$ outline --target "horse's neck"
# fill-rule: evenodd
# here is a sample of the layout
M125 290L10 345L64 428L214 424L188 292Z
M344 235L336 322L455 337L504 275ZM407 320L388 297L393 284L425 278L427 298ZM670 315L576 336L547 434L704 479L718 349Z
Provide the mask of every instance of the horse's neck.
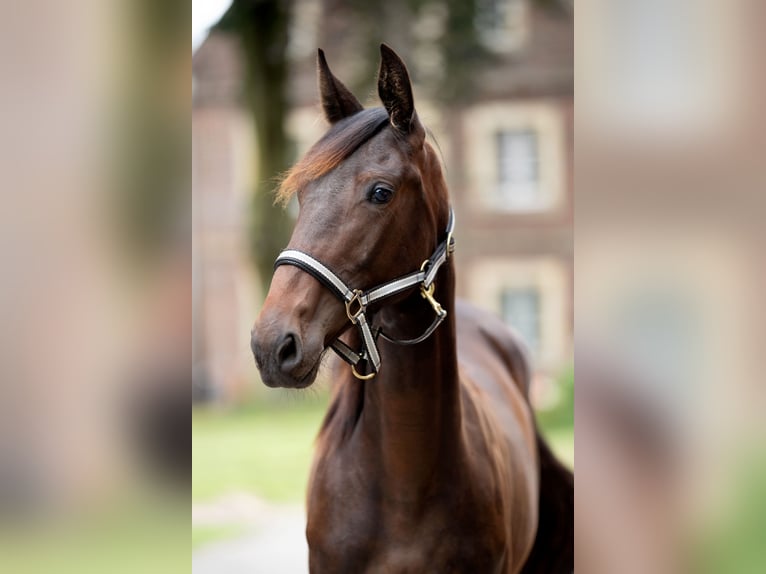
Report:
M389 483L389 495L408 502L426 493L430 482L440 469L453 468L460 445L460 406L457 367L454 305L454 270L450 261L440 273L441 281L437 283L435 297L447 309L448 316L430 338L414 346L401 346L381 341L382 367L377 377L365 384L364 403L361 420L367 434L379 446L383 475ZM433 320L433 312L418 293L399 306L382 310L379 317L388 335L396 337L409 337L420 334Z

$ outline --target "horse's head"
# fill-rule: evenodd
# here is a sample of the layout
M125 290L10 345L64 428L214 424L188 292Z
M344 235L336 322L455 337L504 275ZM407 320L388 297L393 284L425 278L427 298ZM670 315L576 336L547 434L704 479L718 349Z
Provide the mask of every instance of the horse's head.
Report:
M384 107L366 109L331 72L320 49L318 57L319 86L324 114L331 126L328 131L289 172L278 191L284 200L296 193L301 210L288 248L311 254L335 272L347 284L363 290L417 269L433 250L439 231L445 227L449 211L446 188L437 156L425 138L425 130L416 114L409 77L403 61L384 44L378 79L378 91ZM332 341L350 325L343 303L314 277L291 265L276 268L267 298L253 330L251 345L264 382L269 386L304 388L314 381L322 355Z

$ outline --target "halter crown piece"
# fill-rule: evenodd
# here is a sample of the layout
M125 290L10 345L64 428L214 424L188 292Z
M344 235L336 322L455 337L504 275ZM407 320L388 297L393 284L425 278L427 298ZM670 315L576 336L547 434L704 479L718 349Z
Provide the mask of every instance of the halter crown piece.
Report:
M443 321L447 313L433 297L434 281L440 268L454 251L455 243L453 235L454 227L454 213L450 207L449 219L444 240L439 243L429 259L425 260L420 269L365 291L351 288L324 264L310 255L299 250L284 250L275 261L275 269L282 265L293 265L310 274L331 291L345 303L347 315L351 323L358 327L362 341L362 348L356 352L338 338L329 345L341 358L351 365L353 375L362 381L371 379L379 372L381 360L376 341L378 336L398 345L415 345L427 339ZM389 337L378 328L374 333L366 316L367 307L371 304L397 294L419 285L422 297L428 301L435 313L435 319L422 335L413 339L399 340ZM368 374L360 374L356 367L362 363L367 365Z

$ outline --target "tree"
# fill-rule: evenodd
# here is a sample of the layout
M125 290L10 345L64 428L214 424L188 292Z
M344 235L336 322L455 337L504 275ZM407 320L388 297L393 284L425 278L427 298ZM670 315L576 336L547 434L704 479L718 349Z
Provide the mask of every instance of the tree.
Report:
M241 44L245 70L244 99L253 117L256 146L255 166L258 180L254 191L251 206L250 251L265 293L268 289L274 262L279 252L288 242L292 227L288 214L279 206L275 206L272 193L276 178L289 167L291 160L291 147L284 125L288 107L287 96L288 59L287 54L288 33L291 5L290 0L233 0L231 6L214 28L237 36Z
M408 63L409 71L417 81L422 80L413 57L413 49L416 43L415 33L422 10L439 7L444 15L443 32L436 41L438 50L442 53L444 68L437 78L431 78L422 84L435 100L442 105L449 106L470 101L473 91L473 81L478 69L492 59L492 55L481 44L474 24L480 0L388 0L384 2L371 2L367 0L323 0L324 10L329 18L336 18L335 13L341 11L353 21L359 44L354 53L362 55L362 65L357 67L356 77L351 77L347 82L354 92L363 93L369 89L370 79L374 77L378 64L380 43L391 44Z

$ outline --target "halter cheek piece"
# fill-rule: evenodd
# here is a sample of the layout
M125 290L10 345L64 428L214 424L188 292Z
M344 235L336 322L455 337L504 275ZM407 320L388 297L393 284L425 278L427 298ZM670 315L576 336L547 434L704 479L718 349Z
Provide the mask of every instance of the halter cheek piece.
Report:
M346 312L350 322L358 327L362 341L362 348L356 352L338 338L329 345L341 358L351 365L353 376L363 380L372 379L380 369L381 361L376 342L378 336L398 345L415 345L427 339L445 318L447 313L433 297L436 276L440 268L454 251L454 212L450 209L449 220L444 241L439 244L429 259L425 260L420 270L411 273L365 291L351 288L325 265L310 255L296 250L284 250L275 261L275 268L285 264L295 266L313 276L345 303ZM435 319L422 335L413 339L403 340L393 339L377 328L374 333L366 316L367 307L371 304L398 294L419 285L422 298L426 299L434 310ZM360 374L356 367L361 363L367 363L367 374Z

